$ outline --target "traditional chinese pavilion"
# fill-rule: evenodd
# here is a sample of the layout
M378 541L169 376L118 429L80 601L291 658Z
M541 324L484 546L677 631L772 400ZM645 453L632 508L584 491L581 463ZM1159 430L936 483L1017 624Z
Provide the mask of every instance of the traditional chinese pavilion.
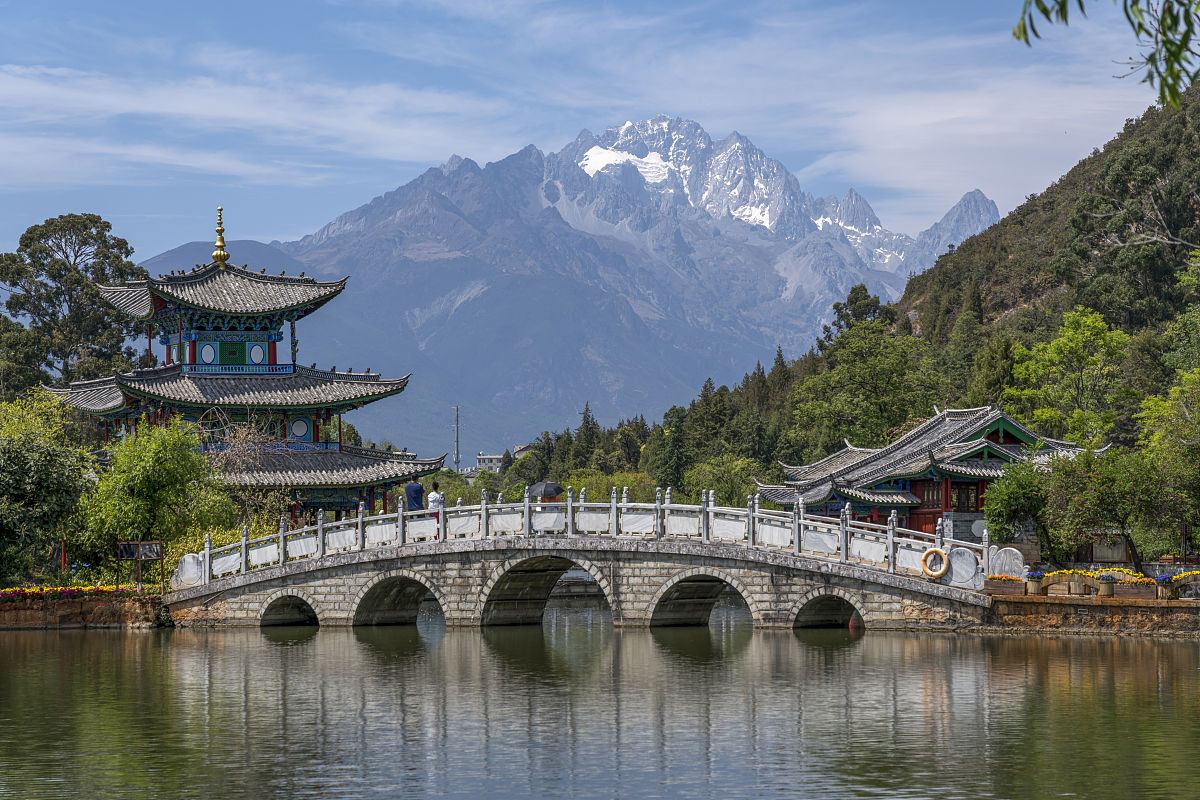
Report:
M856 519L883 522L895 510L903 527L932 533L940 518L948 535L965 540L979 539L974 523L983 519L983 502L989 482L1002 476L1005 465L1034 458L1044 460L1057 453L1076 453L1080 450L1071 443L1040 437L998 408L945 409L882 448L856 448L847 441L845 448L807 466L782 465L789 480L782 486L759 485L759 491L768 501L791 506L801 499L807 512L835 517L848 502Z
M148 366L97 380L76 382L60 392L67 402L98 419L107 437L132 430L144 419L155 425L178 415L210 429L216 419L244 422L252 420L274 441L260 446L262 456L252 460L253 466L223 476L228 483L291 492L294 513L319 507L336 512L350 511L361 501L386 508L387 489L441 468L445 457L420 460L412 456L321 441L322 426L340 425L341 414L403 391L410 377L383 380L378 374L341 372L297 365L295 323L340 294L347 279L323 283L306 276L270 275L227 263L221 213L218 208L216 249L209 264L99 291L107 301L146 324ZM163 347L162 365L151 366L154 339ZM284 323L289 326L290 346L279 359ZM221 441L209 441L205 447L222 447Z

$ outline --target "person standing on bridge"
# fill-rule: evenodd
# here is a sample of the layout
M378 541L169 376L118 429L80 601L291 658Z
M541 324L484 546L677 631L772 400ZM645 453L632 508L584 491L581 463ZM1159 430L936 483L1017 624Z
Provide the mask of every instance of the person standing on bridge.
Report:
M423 510L424 506L424 499L425 489L414 475L405 486L404 491L406 503L406 509L409 511L416 511Z
M435 518L440 521L440 517L445 504L444 495L440 492L438 483L435 480L432 484L433 491L429 495L428 499L429 503L429 509L434 512Z

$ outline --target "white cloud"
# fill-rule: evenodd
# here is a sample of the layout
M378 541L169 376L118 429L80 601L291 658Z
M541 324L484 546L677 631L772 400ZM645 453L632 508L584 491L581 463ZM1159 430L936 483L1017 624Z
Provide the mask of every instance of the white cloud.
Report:
M384 164L437 163L454 151L486 162L532 142L556 150L581 127L597 128L662 112L696 118L716 137L738 128L771 154L817 153L801 161L784 159L803 182L864 186L887 225L913 232L931 223L964 191L980 187L1006 209L1046 185L1153 99L1145 85L1110 78L1133 47L1121 12L1103 6L1029 50L1010 40L1007 21L924 20L885 24L878 17L900 13L887 4L690 4L680 7L561 6L557 3L422 0L352 4L317 25L321 33L286 52L259 42L181 39L177 34L137 38L114 25L99 31L73 24L47 43L45 60L0 65L0 167L11 185L52 185L74 181L140 182L175 170L212 171L248 183L289 186L328 182ZM73 62L69 39L87 34L87 48L113 57Z

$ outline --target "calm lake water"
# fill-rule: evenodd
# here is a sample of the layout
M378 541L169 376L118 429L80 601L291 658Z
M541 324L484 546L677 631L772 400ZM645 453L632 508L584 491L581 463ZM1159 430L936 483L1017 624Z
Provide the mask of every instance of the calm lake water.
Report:
M1193 642L1076 638L997 638L834 631L753 632L737 607L719 608L709 629L613 630L604 611L578 604L550 610L542 627L448 631L435 616L423 616L417 627L119 632L0 632L0 798L302 798L491 797L667 798L814 797L865 798L1200 797L1200 646Z

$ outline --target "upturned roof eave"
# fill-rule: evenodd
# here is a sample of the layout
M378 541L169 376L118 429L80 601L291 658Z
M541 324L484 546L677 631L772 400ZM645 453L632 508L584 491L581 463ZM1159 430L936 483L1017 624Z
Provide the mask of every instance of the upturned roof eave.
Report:
M306 301L285 306L271 307L265 309L250 311L242 311L217 308L195 304L161 289L147 290L166 299L192 309L227 316L248 317L282 313L312 306L311 311L315 311L334 298L344 290L345 277L336 289ZM151 314L145 315L140 319L150 319L153 315L153 310Z
M373 477L348 475L330 480L327 476L314 475L311 480L304 480L304 472L277 470L262 470L223 474L221 478L224 482L239 485L272 488L308 489L315 488L345 488L368 487L397 482L404 479L430 474L441 470L448 453L432 459L411 459L389 458L382 454L380 456L362 455L363 460L379 462L391 462L409 468L398 469L391 474ZM341 467L343 471L354 468ZM335 470L323 470L327 473ZM371 468L363 465L362 469Z
M405 389L406 385L395 386L376 394L343 399L309 403L293 403L200 401L178 399L140 389L118 382L118 386L123 391L140 398L158 400L164 404L182 407L203 409L212 408L232 409L277 410L299 409L310 410L338 407L356 407L368 404L377 400L396 395Z

